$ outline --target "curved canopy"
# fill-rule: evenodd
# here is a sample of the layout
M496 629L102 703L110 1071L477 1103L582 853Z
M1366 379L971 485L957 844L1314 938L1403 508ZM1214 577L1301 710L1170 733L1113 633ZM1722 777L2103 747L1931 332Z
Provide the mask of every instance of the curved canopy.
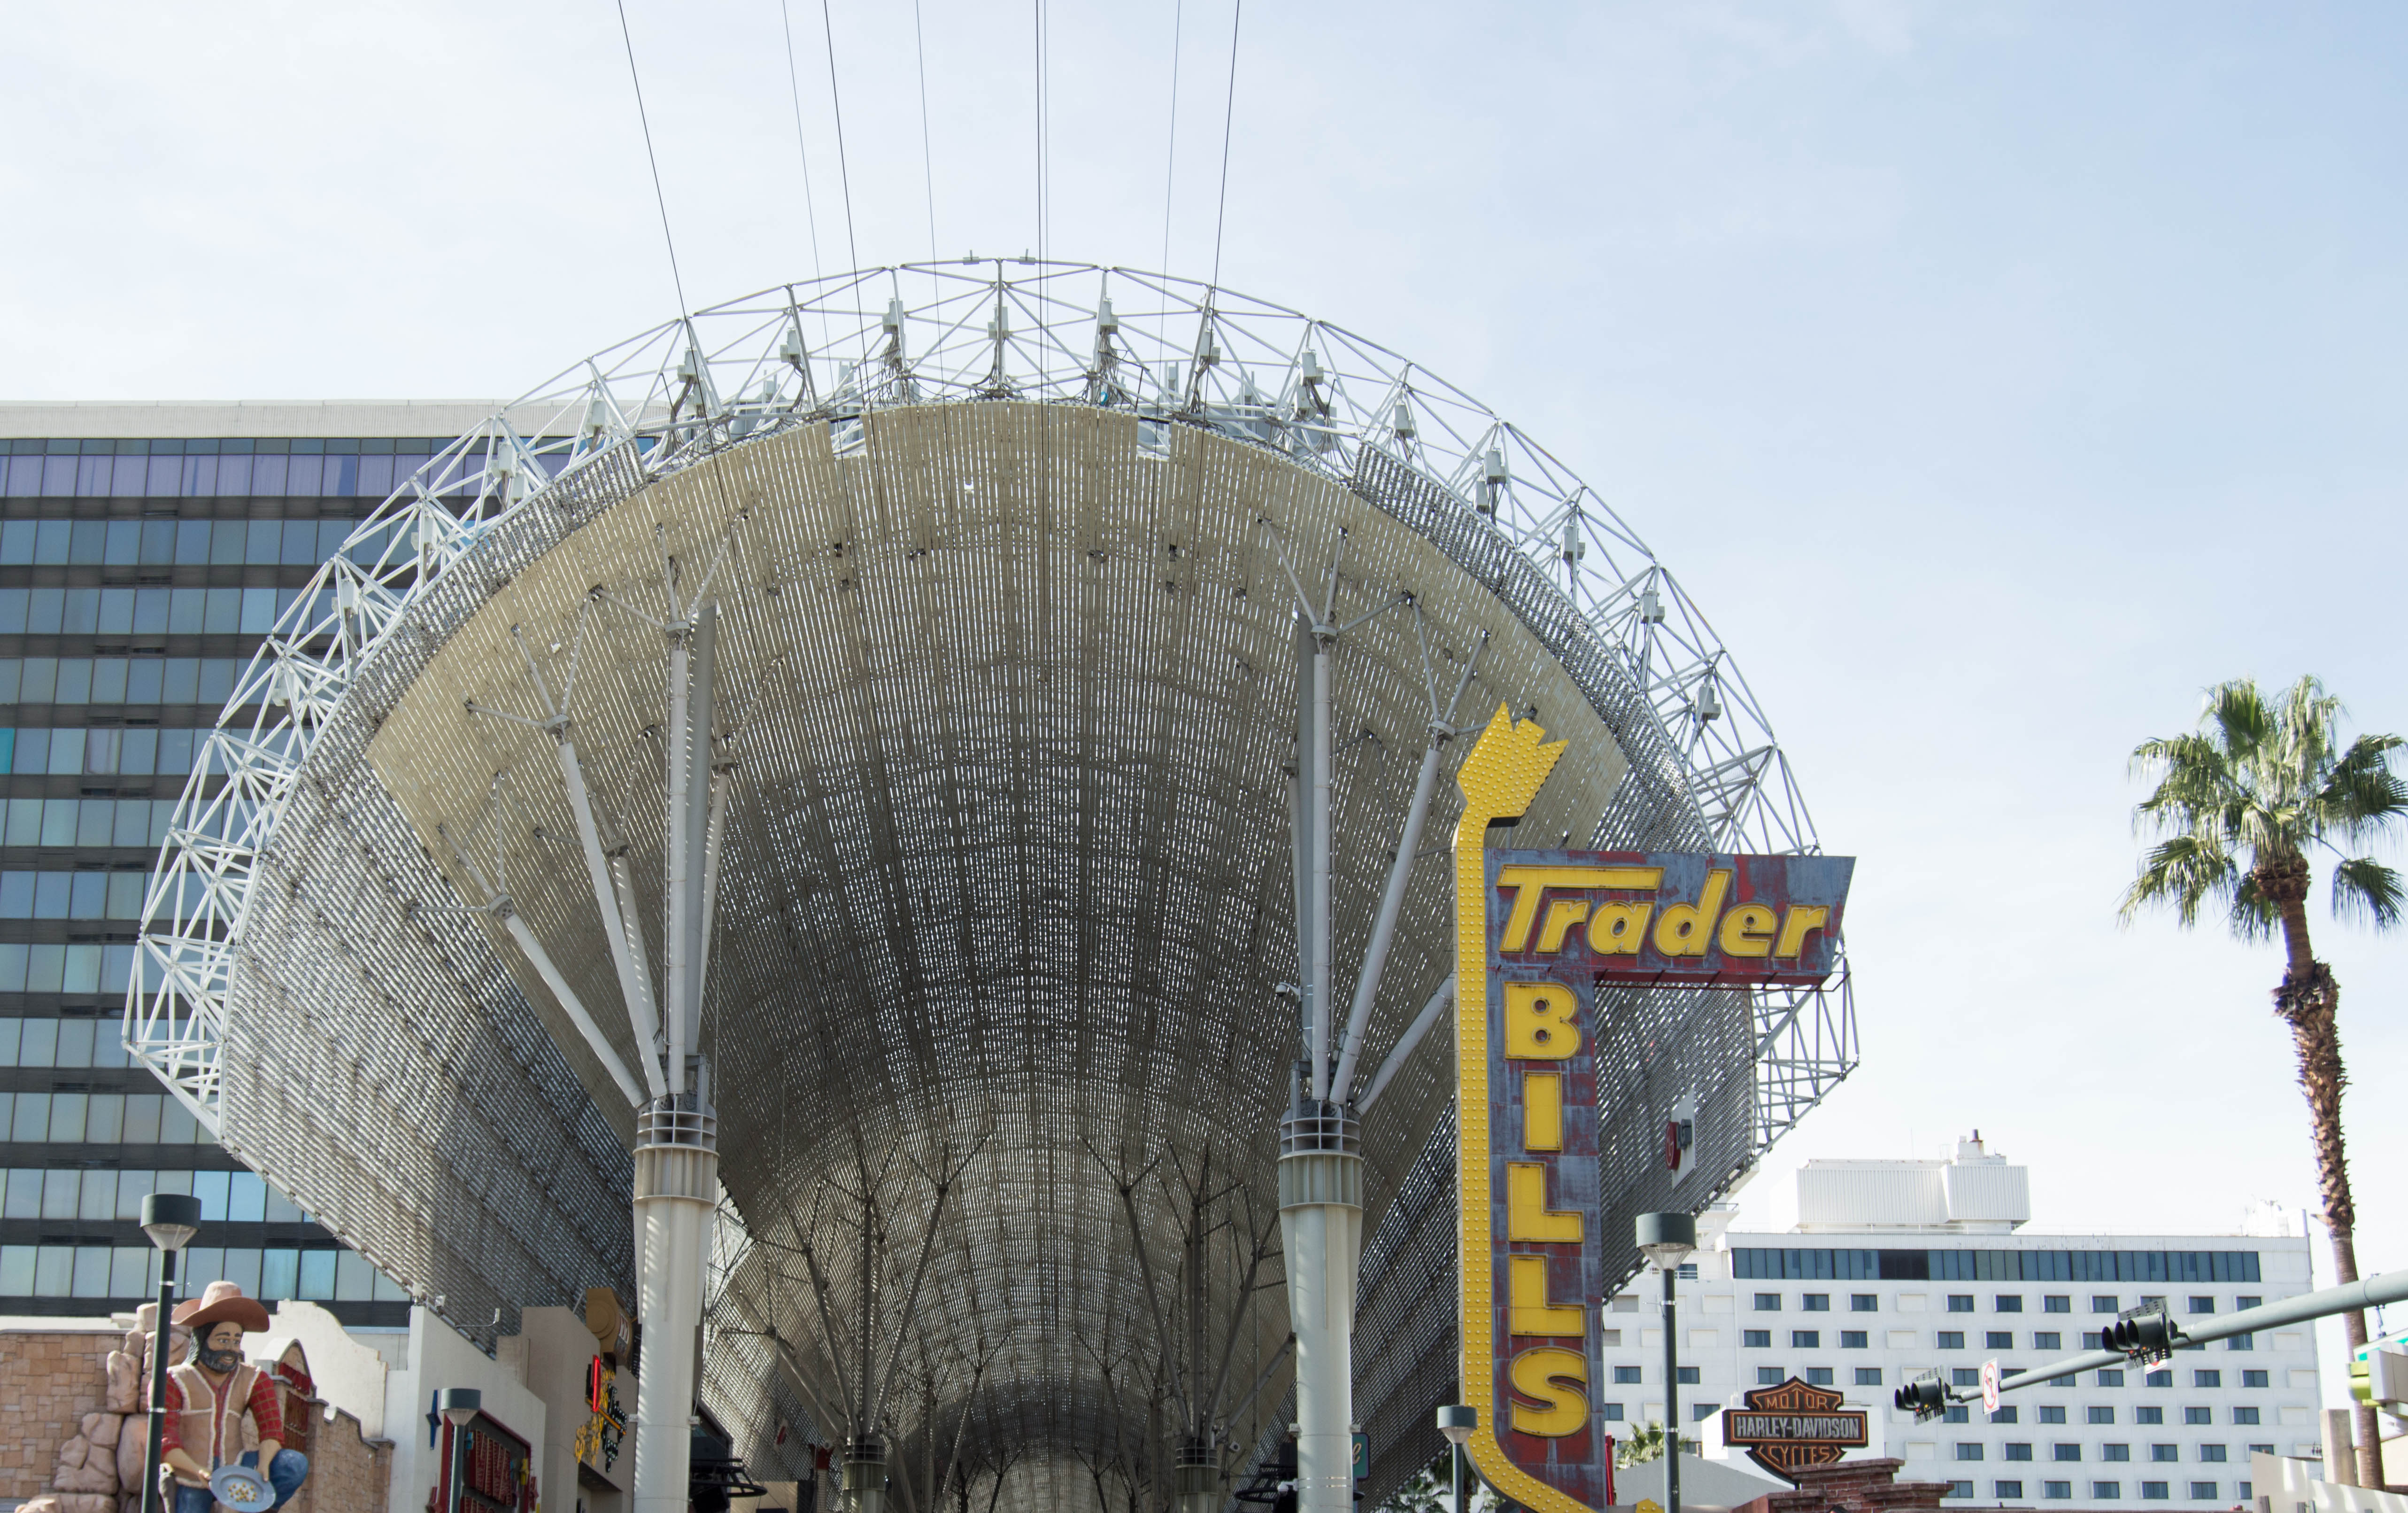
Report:
M765 1476L806 1439L838 1440L869 1403L907 1505L933 1513L949 1477L1002 1477L1010 1502L1160 1491L1182 1429L1204 1424L1228 1471L1261 1450L1287 1388L1272 1162L1298 1040L1290 835L1300 594L1337 622L1337 985L1352 988L1433 720L1476 725L1501 703L1571 742L1520 843L1812 847L1784 768L1721 652L1670 640L1703 625L1652 562L1601 596L1587 544L1636 542L1574 484L1547 533L1520 530L1510 430L1492 425L1467 490L1419 439L1419 391L1340 367L1349 337L1307 323L1282 365L1245 365L1231 295L1198 290L1203 336L1182 370L1138 360L1108 298L1070 310L1060 269L996 269L915 311L861 299L861 281L757 306L747 350L707 348L703 316L666 328L655 391L617 371L511 410L368 524L245 681L171 843L128 1026L144 1055L244 1154L422 1298L443 1293L457 1322L627 1281L629 1086L649 1037L614 961L574 789L660 963L670 638L687 603L716 603L710 942L698 1053L720 1119L722 1204L705 1392ZM1363 1119L1367 1191L1356 1405L1385 1483L1429 1456L1428 1411L1453 1386L1451 1067L1441 1037L1398 1051L1446 982L1453 939L1447 870L1414 869L1359 1055L1381 1091ZM1666 1198L1654 1157L1663 1088L1695 1095L1705 1165L1727 1181L1853 1061L1842 1006L1698 991L1624 1001L1609 1029L1606 1190L1618 1212ZM812 355L812 324L850 307L870 362ZM1442 776L1427 835L1445 835L1460 796Z

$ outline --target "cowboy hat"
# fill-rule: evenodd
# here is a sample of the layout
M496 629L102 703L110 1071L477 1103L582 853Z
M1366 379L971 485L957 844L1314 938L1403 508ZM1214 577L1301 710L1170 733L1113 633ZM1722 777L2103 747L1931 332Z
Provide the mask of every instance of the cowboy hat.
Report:
M185 1302L174 1310L174 1322L198 1334L219 1321L235 1321L247 1333L265 1332L270 1326L270 1316L261 1304L244 1295L236 1284L222 1280L210 1282L200 1298Z

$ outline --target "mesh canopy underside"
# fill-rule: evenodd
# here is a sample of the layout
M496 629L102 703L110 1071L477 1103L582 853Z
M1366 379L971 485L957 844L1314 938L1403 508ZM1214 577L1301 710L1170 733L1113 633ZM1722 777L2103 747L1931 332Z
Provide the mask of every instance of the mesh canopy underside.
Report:
M1015 1471L1006 1503L1042 1499L1054 1475L1159 1477L1177 1407L1164 1378L1226 1355L1222 1409L1261 1381L1226 1438L1251 1454L1283 1415L1285 1310L1274 1255L1249 1293L1242 1240L1273 1213L1274 1124L1297 1041L1288 814L1295 728L1292 569L1317 592L1337 561L1339 621L1398 603L1341 641L1336 672L1338 1000L1366 941L1428 722L1421 637L1442 690L1485 633L1464 720L1509 705L1571 746L1516 837L1525 844L1703 845L1681 764L1613 652L1461 503L1370 451L1347 486L1231 438L1174 425L1162 446L1127 412L993 401L879 410L843 456L821 422L759 434L650 483L624 452L578 468L432 585L407 632L372 656L308 756L263 863L230 999L224 1136L390 1274L467 1326L606 1284L630 1294L625 1102L498 924L451 909L486 898L455 849L499 884L629 1066L638 1059L548 734L466 706L543 713L521 645L553 695L574 681L570 726L607 829L626 845L659 969L666 682L666 559L689 594L708 570L722 613L714 762L733 774L704 1016L728 1196L705 1392L763 1475L843 1431L829 1410L857 1382L864 1196L870 1202L873 1363L882 1370L924 1239L929 1261L882 1417L924 1507L941 1466ZM1444 1033L1427 1040L1364 1122L1368 1210L1355 1360L1376 1495L1437 1451L1429 1410L1455 1389L1451 1065ZM1738 994L1621 995L1600 1030L1608 1235L1672 1198L1658 1159L1663 1108L1693 1095L1708 1188L1748 1160L1754 1126L1750 1012ZM1450 970L1448 869L1416 870L1367 1042L1368 1074ZM1185 1251L1194 1176L1210 1157L1213 1238ZM1161 1346L1198 1275L1208 1346ZM1424 846L1450 834L1460 794L1442 777ZM935 1182L956 1173L931 1239Z

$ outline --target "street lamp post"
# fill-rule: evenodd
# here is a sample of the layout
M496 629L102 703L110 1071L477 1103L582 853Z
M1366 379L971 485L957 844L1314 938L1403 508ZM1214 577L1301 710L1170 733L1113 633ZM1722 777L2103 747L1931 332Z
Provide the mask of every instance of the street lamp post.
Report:
M1666 1405L1665 1437L1667 1513L1680 1513L1680 1448L1675 1278L1679 1264L1696 1248L1697 1233L1694 1216L1680 1212L1641 1214L1636 1220L1636 1244L1661 1271Z
M1463 1405L1439 1406L1436 1416L1437 1427L1450 1443L1451 1513L1464 1513L1463 1465L1463 1448L1477 1427L1478 1414L1475 1406Z
M169 1332L179 1255L195 1234L202 1217L200 1201L189 1195L153 1193L143 1197L140 1213L141 1228L162 1255L162 1270L154 1322L149 1433L142 1499L143 1513L164 1513L160 1483L164 1451L165 1393L168 1367Z
M458 1513L462 1504L466 1429L481 1409L481 1391L471 1388L443 1389L438 1394L437 1408L452 1429L452 1453L449 1458L450 1491L447 1506L450 1513Z

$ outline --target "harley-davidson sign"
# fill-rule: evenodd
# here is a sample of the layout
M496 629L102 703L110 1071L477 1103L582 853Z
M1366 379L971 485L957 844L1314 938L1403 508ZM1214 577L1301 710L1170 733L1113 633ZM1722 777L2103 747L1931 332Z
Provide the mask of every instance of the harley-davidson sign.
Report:
M1793 1376L1777 1386L1750 1391L1743 1395L1744 1407L1724 1411L1723 1443L1742 1449L1762 1468L1795 1483L1797 1468L1837 1463L1848 1449L1868 1446L1868 1415L1860 1409L1845 1409L1842 1393L1813 1387Z

